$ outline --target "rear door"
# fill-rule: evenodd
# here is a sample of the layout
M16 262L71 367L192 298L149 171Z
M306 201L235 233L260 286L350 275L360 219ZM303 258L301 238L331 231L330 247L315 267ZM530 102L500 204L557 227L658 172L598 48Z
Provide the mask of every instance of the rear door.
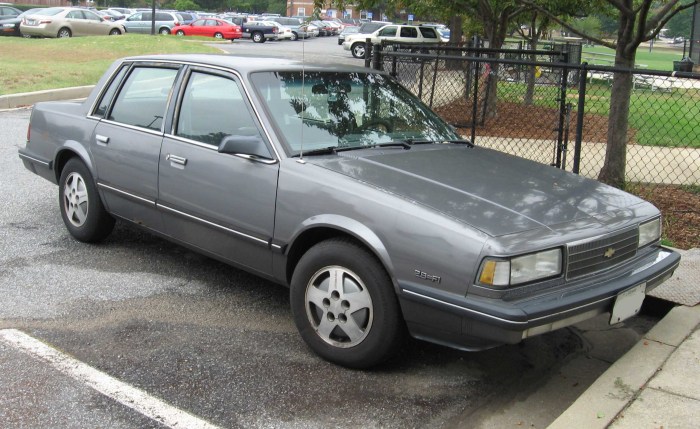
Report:
M102 118L95 128L91 148L97 172L98 187L110 211L116 215L155 230L161 230L161 218L156 208L159 155L163 138L163 121L179 68L173 65L164 65L149 63L136 63L119 71L118 79L114 80L92 114Z

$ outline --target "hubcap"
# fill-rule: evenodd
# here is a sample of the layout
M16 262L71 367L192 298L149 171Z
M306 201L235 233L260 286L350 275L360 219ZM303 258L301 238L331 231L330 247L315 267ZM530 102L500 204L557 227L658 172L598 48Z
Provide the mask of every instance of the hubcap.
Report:
M83 178L77 173L73 172L68 177L65 182L63 199L65 212L68 219L73 226L80 227L85 223L88 213L88 195L86 186Z
M310 280L306 289L305 299L307 316L309 321L319 337L327 343L336 347L349 348L360 344L366 337L371 329L373 318L373 306L369 292L360 278L351 271L339 266L331 266L320 269Z

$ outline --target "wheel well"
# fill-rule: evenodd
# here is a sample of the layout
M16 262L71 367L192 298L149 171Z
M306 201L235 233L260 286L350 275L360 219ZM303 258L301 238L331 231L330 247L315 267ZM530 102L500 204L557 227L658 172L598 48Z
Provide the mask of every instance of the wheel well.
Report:
M54 166L54 171L56 178L56 182L58 183L63 169L66 164L71 158L76 157L80 157L76 153L70 150L62 150L57 156Z
M318 227L303 232L294 242L287 255L286 272L286 278L287 284L290 284L294 270L302 256L312 247L320 242L334 238L345 238L353 241L376 257L379 263L384 266L381 260L372 249L356 237L346 232L332 228L324 227Z

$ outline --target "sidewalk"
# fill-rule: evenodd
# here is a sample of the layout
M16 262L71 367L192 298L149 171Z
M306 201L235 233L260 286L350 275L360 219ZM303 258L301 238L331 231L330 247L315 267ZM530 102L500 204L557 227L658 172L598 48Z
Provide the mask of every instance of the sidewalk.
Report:
M584 428L588 429L691 428L700 426L700 329L700 252L700 248L681 252L683 256L681 265L672 278L657 288L652 295L663 297L673 297L688 304L675 307L628 352L618 360L581 395L575 402L550 425L550 429Z

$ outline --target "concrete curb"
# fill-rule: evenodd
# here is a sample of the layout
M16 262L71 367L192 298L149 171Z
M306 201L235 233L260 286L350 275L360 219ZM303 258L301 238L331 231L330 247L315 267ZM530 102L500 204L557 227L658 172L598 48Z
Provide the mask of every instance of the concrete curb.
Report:
M94 87L93 84L88 86L74 87L69 88L55 89L33 92L12 94L0 96L0 109L10 109L20 107L30 106L37 102L46 101L57 101L84 98L88 96Z
M547 429L568 429L574 427L584 427L588 429L603 429L609 426L622 411L639 396L642 391L676 350L692 333L700 323L700 306L690 307L680 306L673 309L629 351L596 380L575 402L550 425Z

